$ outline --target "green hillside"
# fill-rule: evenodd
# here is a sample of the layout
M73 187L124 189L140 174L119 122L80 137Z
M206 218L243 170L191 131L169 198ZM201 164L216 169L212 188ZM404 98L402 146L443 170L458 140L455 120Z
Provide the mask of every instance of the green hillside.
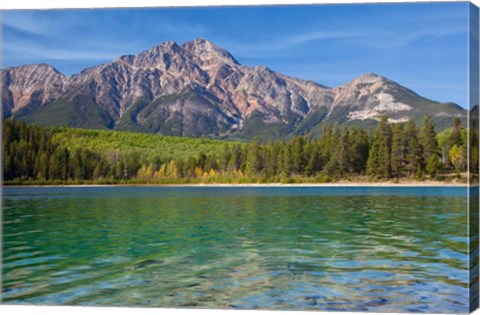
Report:
M113 127L113 121L105 111L95 103L91 96L78 95L71 98L62 99L41 107L29 115L24 116L25 121L32 124L39 124L51 126L59 126L65 124L82 128L99 128L101 129ZM22 117L21 113L18 117Z
M196 138L169 136L165 136L153 134L105 130L98 130L61 127L50 129L54 131L52 138L53 142L65 147L72 152L78 149L85 149L94 152L104 154L111 153L117 151L125 155L136 153L140 153L140 159L151 161L156 159L162 161L174 159L175 160L183 159L185 160L191 157L197 157L202 153L209 155L216 155L222 153L224 145L231 145L242 142L225 141L202 138Z

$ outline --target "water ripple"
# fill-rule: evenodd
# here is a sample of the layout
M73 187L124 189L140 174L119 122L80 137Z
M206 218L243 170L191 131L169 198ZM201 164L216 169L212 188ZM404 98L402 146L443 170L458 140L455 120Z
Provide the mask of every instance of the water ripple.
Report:
M106 188L5 188L4 205L3 301L7 303L225 308L397 312L425 312L462 313L468 311L468 242L465 191L460 188L411 189L407 188L207 188L110 187Z

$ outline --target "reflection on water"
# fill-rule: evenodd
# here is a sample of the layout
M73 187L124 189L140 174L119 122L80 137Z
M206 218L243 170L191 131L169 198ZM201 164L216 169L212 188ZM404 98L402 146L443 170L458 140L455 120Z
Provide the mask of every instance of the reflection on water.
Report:
M466 188L241 188L106 187L98 188L4 188L3 265L3 303L12 303L222 308L371 311L382 312L430 312L459 313L468 311L468 250Z

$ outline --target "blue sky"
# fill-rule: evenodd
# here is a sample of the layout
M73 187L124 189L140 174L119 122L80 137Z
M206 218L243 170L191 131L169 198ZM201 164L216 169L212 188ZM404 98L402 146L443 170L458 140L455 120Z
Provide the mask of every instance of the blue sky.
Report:
M26 11L2 11L3 43L3 67L34 63L50 63L66 75L76 73L84 68L110 61L122 55L138 53L164 41L173 40L180 44L199 37L205 38L230 51L240 63L247 65L265 65L272 69L292 76L315 81L328 86L336 86L347 82L359 75L369 72L381 74L410 88L423 96L443 102L453 101L465 107L467 103L468 2L452 3L416 3L394 4L287 6L167 8L149 9L105 9Z

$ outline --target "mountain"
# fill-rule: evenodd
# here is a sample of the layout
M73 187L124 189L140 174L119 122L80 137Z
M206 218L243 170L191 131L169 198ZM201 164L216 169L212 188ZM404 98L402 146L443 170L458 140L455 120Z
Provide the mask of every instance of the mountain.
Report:
M440 129L450 124L454 116L466 118L466 111L454 103L440 103L425 98L389 79L372 73L366 74L338 87L330 88L317 83L287 76L263 66L248 67L242 65L227 51L205 39L197 39L182 45L169 41L135 55L127 55L105 64L86 69L72 76L65 76L50 65L44 64L11 67L0 70L3 117L13 116L31 123L50 125L68 125L85 128L103 128L158 133L168 135L226 138L279 138L308 133L314 136L320 133L322 126L336 122L349 125L374 126L382 115L388 115L392 121L405 121L411 118L418 121L426 114L431 114Z

